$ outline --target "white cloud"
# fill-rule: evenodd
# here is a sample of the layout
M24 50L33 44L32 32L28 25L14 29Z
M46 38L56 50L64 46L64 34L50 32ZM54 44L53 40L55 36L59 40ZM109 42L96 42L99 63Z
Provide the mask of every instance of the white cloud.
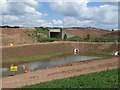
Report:
M24 2L28 5L34 7L38 6L38 3L34 0L27 0L27 2Z
M69 18L65 18L64 21L70 21L68 22L64 23L65 26L66 24L67 23L67 27L68 25L71 26L80 26L78 25L82 26L80 25L86 26L84 25L88 24L88 22L91 22L91 24L89 23L91 25L92 23L92 26L94 21L94 25L100 26L96 24L101 24L101 25L106 23L107 26L109 22L110 25L114 23L113 27L114 25L115 27L118 21L118 14L117 9L118 11L118 6L114 4L109 3L105 3L102 5L101 6L89 7L86 5L88 4L90 0L86 0L83 2L82 0L78 2L56 2L50 3L51 8L61 14ZM80 19L75 19L76 17ZM77 21L76 22L76 23L73 22ZM104 24L103 28L105 26Z
M9 9L8 11L9 6L6 0L2 0L1 2L0 0L0 10L3 14L3 12L6 13L9 11Z
M49 13L42 13L38 11L37 11L41 6L43 4L38 3L38 1L36 0L28 0L24 2L6 2L9 0L1 0L0 5L0 11L2 11L2 24L5 25L15 25L32 26L69 26L81 26L79 27L91 26L105 28L113 29L111 28L117 28L118 16L117 9L118 11L117 3L109 3L107 2L100 6L90 7L88 7L88 3L92 0L80 0L76 2L66 2L63 0L62 0L58 2L49 2L52 9L57 12L63 15L63 20L61 19L54 20L54 17L53 19L49 21L47 20L43 20L42 17L46 17L47 15L49 18ZM1 15L0 17L1 18ZM1 19L0 20L1 22Z
M64 15L64 16L68 16L77 17L83 18L94 19L92 18L99 20L107 19L106 18L106 14L110 13L108 14L111 15L110 14L114 15L111 13L114 13L113 10L117 10L117 6L105 5L103 5L99 7L87 7L87 4L89 0L86 0L86 2L80 2L82 1L78 2L71 2L73 3L69 2L55 2L50 4L53 10L54 10ZM114 18L112 17L110 15L110 18Z
M93 24L93 21L91 20L79 20L73 17L65 17L63 21L64 22L64 26L71 26L72 27L77 26L81 27L84 26L85 27Z
M20 19L16 16L6 15L1 18L3 18L5 22L9 22L18 21Z
M60 26L63 25L63 21L61 20L53 20L53 24L56 25Z
M0 22L2 22L2 24L5 25L21 25L25 26L24 25L29 27L30 26L32 27L33 25L37 26L34 24L38 24L38 22L35 22L38 20L43 17L48 16L48 14L46 13L42 13L37 11L37 8L39 4L36 0L28 0L25 2L7 2L7 0L2 0L0 4L0 11L2 12L2 16L1 15L0 17L2 17L2 21L1 20Z
M35 8L27 4L26 5L26 1L25 3L21 2L7 2L6 0L4 1L2 0L1 3L0 11L1 9L2 11L2 15L22 15L27 13L31 13L35 14L36 10L35 12Z
M48 27L52 27L53 26L51 22L49 21L43 20L41 19L36 21L38 22L39 26Z
M64 25L64 26L71 27L76 27L74 26L79 27L90 27L88 26L100 28L111 29L117 29L117 25L118 27L117 23L108 23L104 22L106 23L97 22L93 20L81 20L77 19L74 17L65 17L63 21Z

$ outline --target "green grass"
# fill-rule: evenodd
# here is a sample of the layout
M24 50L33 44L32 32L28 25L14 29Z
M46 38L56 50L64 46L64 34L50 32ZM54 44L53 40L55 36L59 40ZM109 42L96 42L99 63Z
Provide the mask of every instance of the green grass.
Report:
M35 32L36 33L42 33L47 35L49 32L48 28L40 28L42 29L38 28L37 28Z
M37 60L51 57L52 56L61 55L65 53L49 53L47 54L39 55L27 57L21 57L10 59L2 60L2 62L15 62L24 61Z
M63 79L53 80L54 81L40 83L35 85L25 86L19 89L30 88L118 88L118 70L120 70L120 68L118 69L108 70L100 72L99 72L88 74L76 76Z
M64 41L62 39L54 38L44 38L46 37L42 38L44 37L40 37L36 40L39 42L49 42L60 41Z
M105 51L100 51L95 53L98 53L96 54L106 55L110 55L110 53ZM111 56L113 56L112 54Z
M99 38L92 38L88 37L90 38L86 37L82 38L84 37L75 36L70 38L65 39L55 38L44 38L39 36L38 38L37 36L37 41L40 42L47 42L60 41L73 41L86 42L113 42L117 41L120 42L120 38L109 37Z

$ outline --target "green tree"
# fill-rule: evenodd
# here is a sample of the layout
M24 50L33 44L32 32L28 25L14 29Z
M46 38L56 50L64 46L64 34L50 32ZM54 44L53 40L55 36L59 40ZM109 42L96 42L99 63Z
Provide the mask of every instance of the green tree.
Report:
M90 39L90 34L87 34L87 39Z
M67 35L65 33L64 35L64 39L67 39Z

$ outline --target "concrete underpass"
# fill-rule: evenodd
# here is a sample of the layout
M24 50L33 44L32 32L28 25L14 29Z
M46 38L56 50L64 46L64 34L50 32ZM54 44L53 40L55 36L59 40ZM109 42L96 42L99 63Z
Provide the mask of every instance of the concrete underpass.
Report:
M49 38L62 38L62 29L50 29L49 32Z

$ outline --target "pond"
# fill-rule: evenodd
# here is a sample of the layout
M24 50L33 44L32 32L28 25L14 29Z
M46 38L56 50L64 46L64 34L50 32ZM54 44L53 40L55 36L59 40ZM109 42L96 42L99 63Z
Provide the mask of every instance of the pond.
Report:
M60 64L64 64L77 61L84 61L88 60L99 59L103 57L99 57L87 56L82 56L74 55L72 56L66 56L53 59L52 59L41 61L32 62L23 64L19 65L18 66L18 71L10 71L10 68L2 68L4 69L0 68L0 70L2 73L1 77L2 76L8 76L17 74L25 72L24 71L22 68L23 65L27 68L25 69L28 70L32 71L44 68L51 66L60 65Z

